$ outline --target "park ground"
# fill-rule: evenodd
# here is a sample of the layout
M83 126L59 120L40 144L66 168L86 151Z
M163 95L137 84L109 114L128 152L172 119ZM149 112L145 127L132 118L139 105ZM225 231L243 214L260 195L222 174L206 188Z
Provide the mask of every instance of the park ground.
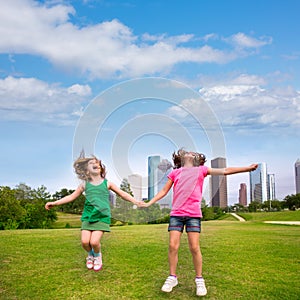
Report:
M103 270L99 272L85 270L85 254L80 245L80 228L68 228L44 230L16 230L0 232L0 300L15 299L126 299L196 299L193 266L188 247L186 233L183 234L179 257L178 272L179 284L170 295L159 291L168 273L168 240L167 223L157 225L136 225L112 227L112 232L103 236L102 247L104 263ZM284 299L295 300L300 298L300 284L299 280L300 262L300 226L267 224L263 221L300 221L300 211L288 212L253 214L241 215L248 221L240 222L230 215L223 220L203 222L200 242L203 256L203 273L209 293L204 299L251 299ZM71 216L61 215L56 227L77 227L79 221Z

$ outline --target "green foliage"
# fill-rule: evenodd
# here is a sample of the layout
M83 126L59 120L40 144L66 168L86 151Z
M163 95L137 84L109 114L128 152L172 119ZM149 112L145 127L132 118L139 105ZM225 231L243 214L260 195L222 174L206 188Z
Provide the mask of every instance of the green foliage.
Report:
M0 229L21 229L44 228L50 228L53 223L56 219L55 211L52 210L48 211L44 208L46 202L52 198L43 185L37 189L32 189L24 184L20 184L14 189L7 187L0 187Z
M206 206L202 208L202 213L203 217L202 219L203 221L214 220L218 219L225 215L225 213L221 208L217 207L210 207Z
M297 195L289 195L284 198L284 202L283 206L291 210L299 209L300 207L300 194L295 194Z
M21 201L16 199L16 191L11 189L10 187L4 186L0 188L0 230L9 229L17 229L26 212L25 208L21 206Z

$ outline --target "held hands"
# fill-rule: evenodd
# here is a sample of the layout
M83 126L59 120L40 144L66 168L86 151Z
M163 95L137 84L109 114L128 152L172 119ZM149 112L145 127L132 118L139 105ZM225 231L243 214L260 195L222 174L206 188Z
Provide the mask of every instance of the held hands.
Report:
M137 200L133 203L138 207L140 208L145 206L143 206L144 204L144 202L142 201L137 201Z
M139 207L144 208L146 208L150 206L152 204L149 202L145 202L141 201L142 203L141 202Z
M141 208L145 208L150 206L151 204L149 202L139 201L136 200L134 203L134 206L137 206L134 208L138 207Z

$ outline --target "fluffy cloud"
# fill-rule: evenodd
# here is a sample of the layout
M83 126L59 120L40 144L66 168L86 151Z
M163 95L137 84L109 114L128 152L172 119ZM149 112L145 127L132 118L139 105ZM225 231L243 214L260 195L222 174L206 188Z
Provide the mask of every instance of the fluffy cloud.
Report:
M34 121L54 122L61 125L66 125L74 122L74 116L78 116L82 110L82 104L92 92L88 85L82 85L76 84L66 88L55 85L51 85L35 78L21 78L7 77L7 78L0 80L0 116L1 120L20 120L25 121L29 120Z
M30 0L11 0L1 2L0 13L0 52L11 54L28 54L37 55L45 58L58 67L78 71L83 75L88 75L94 78L103 78L137 76L164 73L171 69L175 64L184 62L205 63L225 63L246 55L246 51L242 53L234 48L223 51L202 43L217 39L223 40L214 34L209 34L202 38L196 38L191 34L187 34L169 37L165 35L154 36L146 33L140 36L134 35L131 29L117 20L113 20L82 27L77 26L72 23L70 17L76 13L72 6L61 4L56 4L51 6ZM256 39L239 32L225 41L244 48L262 47L272 41L264 39ZM188 42L201 42L198 46L189 47Z
M205 101L209 103L212 109L216 114L221 124L224 129L229 128L236 130L246 130L260 128L276 128L277 130L281 128L294 128L299 130L300 124L300 93L290 87L267 89L258 83L264 84L264 81L258 77L245 74L234 79L230 82L204 87L199 90L200 95ZM196 111L201 109L196 99L183 100L182 105L189 111ZM187 113L178 107L172 107L169 111L170 114L179 118L188 118Z

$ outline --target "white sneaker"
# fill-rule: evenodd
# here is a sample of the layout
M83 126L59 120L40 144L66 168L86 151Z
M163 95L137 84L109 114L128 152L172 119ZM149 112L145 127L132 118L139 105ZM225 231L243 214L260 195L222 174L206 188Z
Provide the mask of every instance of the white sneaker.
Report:
M86 259L86 266L89 270L93 269L94 263L94 257L92 255L88 255L88 257Z
M173 287L177 286L178 282L177 277L172 276L168 276L168 277L165 282L161 289L162 291L167 292L171 292L173 288Z
M199 296L205 296L207 294L207 290L205 284L205 280L202 278L196 278L195 280L196 286L197 292L196 290L196 295Z
M100 256L94 257L94 263L93 267L94 271L98 271L102 269L102 255L100 252Z

